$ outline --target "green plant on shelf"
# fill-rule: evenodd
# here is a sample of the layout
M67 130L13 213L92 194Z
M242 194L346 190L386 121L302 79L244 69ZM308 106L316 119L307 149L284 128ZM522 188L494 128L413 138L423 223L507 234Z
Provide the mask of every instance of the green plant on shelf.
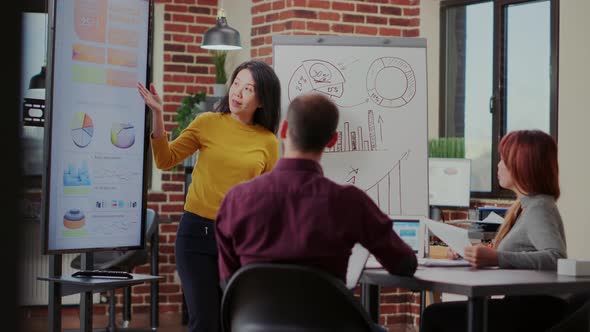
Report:
M175 138L179 136L182 131L190 124L195 117L201 113L205 112L206 110L201 108L201 103L206 101L206 91L200 91L199 92L185 96L181 101L181 106L177 109L177 113L175 119L178 124L178 126L172 130L172 137Z
M465 142L464 138L460 137L443 137L429 140L429 157L438 158L465 158Z
M221 50L216 51L212 51L212 55L213 63L215 67L215 84L225 84L227 80L227 75L225 69L225 64L227 56L227 51Z

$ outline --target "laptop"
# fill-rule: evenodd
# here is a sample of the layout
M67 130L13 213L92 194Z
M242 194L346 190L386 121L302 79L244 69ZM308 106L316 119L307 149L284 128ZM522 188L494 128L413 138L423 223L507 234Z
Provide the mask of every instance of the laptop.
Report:
M411 247L419 258L424 257L424 237L425 231L424 224L421 216L391 216L393 229L403 241ZM348 264L346 279L346 284L347 288L352 289L356 286L365 268L383 268L371 253L364 247L357 243L353 248Z

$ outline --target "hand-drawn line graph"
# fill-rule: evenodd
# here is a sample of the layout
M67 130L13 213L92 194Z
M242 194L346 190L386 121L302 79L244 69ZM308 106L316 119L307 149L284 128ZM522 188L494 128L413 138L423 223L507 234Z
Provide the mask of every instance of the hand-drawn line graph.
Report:
M414 71L408 62L400 58L394 57L382 57L375 60L371 65L367 74L366 85L368 95L373 102L383 107L394 108L402 107L410 102L416 94L416 80Z
M345 80L343 74L336 66L329 62L317 59L309 59L302 62L300 66L296 68L289 81L288 88L288 98L290 102L299 95L312 91L324 94L332 98L340 98L344 92L344 84Z
M402 162L408 159L411 150L408 150L400 157L386 173L385 175L376 181L376 183L363 190L374 200L384 213L391 215L403 215L402 186Z
M337 131L338 133L338 141L333 147L325 150L326 153L364 151L371 151L382 150L381 145L383 141L382 125L384 121L380 115L377 119L377 123L376 125L373 110L367 110L367 123L365 128L369 130L364 130L363 126L357 126L357 128L350 128L350 121L345 121L343 124L343 129ZM368 137L363 136L368 134Z

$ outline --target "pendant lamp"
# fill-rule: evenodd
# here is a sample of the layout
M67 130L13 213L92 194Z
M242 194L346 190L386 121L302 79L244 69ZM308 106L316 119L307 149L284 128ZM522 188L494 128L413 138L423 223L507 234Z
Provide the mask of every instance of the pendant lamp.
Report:
M238 31L228 25L224 10L223 8L220 8L217 16L216 25L205 32L203 36L203 42L200 48L211 50L238 50L242 48L240 39L240 35Z

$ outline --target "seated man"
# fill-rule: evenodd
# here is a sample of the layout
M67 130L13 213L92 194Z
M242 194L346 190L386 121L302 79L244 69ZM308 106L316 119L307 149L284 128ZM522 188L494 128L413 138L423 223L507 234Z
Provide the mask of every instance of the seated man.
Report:
M338 108L331 100L321 94L307 94L295 98L289 106L286 118L282 123L279 134L284 143L284 155L271 172L235 186L225 196L216 219L220 280L224 286L233 273L246 264L260 262L272 262L303 265L323 269L345 282L348 260L353 247L357 242L369 250L389 273L408 276L414 274L417 266L417 259L412 249L401 240L393 230L390 218L384 214L366 193L352 185L339 185L324 176L319 162L326 147L332 147L337 141Z

